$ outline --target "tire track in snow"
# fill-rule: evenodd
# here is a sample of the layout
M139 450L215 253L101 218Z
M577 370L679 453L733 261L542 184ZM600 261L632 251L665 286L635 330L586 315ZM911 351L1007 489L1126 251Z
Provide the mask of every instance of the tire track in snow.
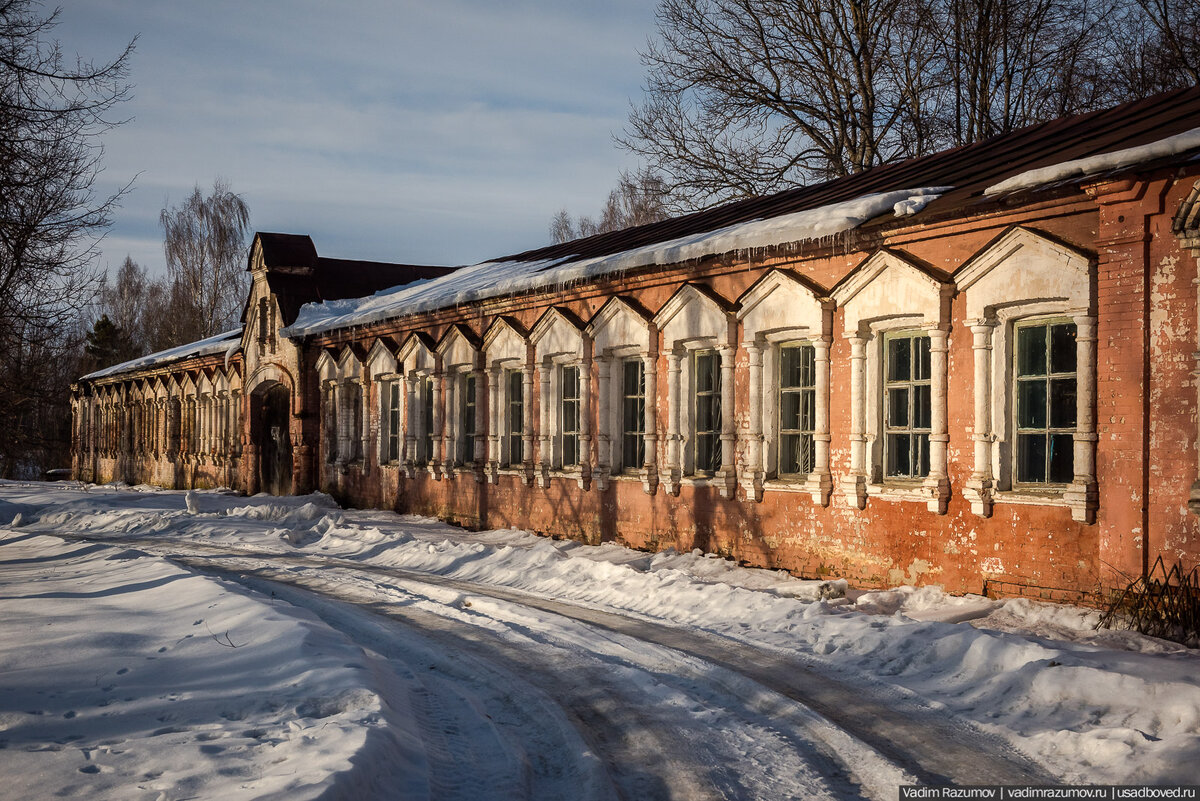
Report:
M182 561L189 557L179 549L184 548L230 559L253 558L300 567L338 567L350 571L387 577L391 580L444 588L503 601L569 618L604 630L669 648L721 667L814 710L834 727L845 731L912 774L922 784L1053 784L1055 779L1000 740L953 716L897 695L886 694L864 682L833 679L795 655L778 654L714 634L679 629L666 624L546 598L500 586L480 584L402 568L371 565L344 558L314 555L293 555L206 544L123 539L161 553L166 545Z

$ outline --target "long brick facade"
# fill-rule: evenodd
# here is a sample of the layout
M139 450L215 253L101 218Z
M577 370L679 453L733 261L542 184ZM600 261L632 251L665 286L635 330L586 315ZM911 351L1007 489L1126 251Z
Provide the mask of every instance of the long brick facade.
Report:
M304 282L312 267L292 260L279 235L257 236L248 263L254 279L241 337L192 354L85 377L76 386L76 476L84 480L300 493L323 489L348 504L434 516L471 528L516 527L593 543L615 541L646 550L695 549L805 576L840 576L860 586L940 584L949 590L1087 600L1134 579L1157 557L1191 567L1200 561L1197 429L1199 215L1194 214L1200 163L1186 153L995 198L976 190L912 216L890 214L826 237L707 254L381 317L296 331L296 314L276 278Z

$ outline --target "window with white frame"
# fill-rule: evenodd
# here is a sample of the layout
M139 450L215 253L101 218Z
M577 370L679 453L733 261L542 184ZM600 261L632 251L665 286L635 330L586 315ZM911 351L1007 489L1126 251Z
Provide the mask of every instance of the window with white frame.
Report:
M505 431L507 448L505 464L509 466L520 465L523 460L524 407L523 386L524 378L521 370L508 369L503 372L506 390L506 427Z
M815 454L816 404L816 373L815 348L810 344L789 344L779 347L779 411L778 476L789 478L803 478L814 470Z
M344 405L343 414L345 414L348 428L347 433L347 440L344 444L347 451L346 456L349 461L357 461L362 459L362 439L363 423L362 386L356 381L345 381L343 385L343 401Z
M580 426L580 380L579 367L574 365L564 365L559 367L560 407L559 444L560 467L578 466L579 460Z
M431 376L420 376L417 383L418 404L418 430L416 463L422 465L428 464L432 457L433 449L433 380Z
M325 438L325 456L327 462L332 463L336 461L338 454L339 439L338 432L337 393L335 382L330 381L325 384L323 395L323 402Z
M1014 405L1015 433L1014 483L1019 484L1069 484L1074 476L1073 455L1077 416L1077 358L1076 325L1069 320L1019 322L1014 326L1016 343L1014 373L1015 399Z
M641 359L629 359L620 363L622 372L621 385L622 400L621 411L621 466L623 470L638 470L645 462L645 373L644 364Z
M695 472L700 473L713 473L720 469L722 463L721 430L721 377L719 352L715 350L695 351L692 356L692 371L694 387L694 435L693 439Z
M382 461L391 464L399 463L403 438L401 420L401 406L402 390L401 383L397 378L382 383L381 388L381 451Z
M989 516L995 503L1028 502L1069 507L1073 520L1094 524L1100 500L1096 463L1096 316L1094 310L1094 257L1033 230L1019 227L1008 231L974 257L955 277L966 300L965 325L971 330L976 382L974 430L977 442L973 471L963 490L974 513Z
M885 349L883 390L884 394L884 479L914 479L927 477L930 471L929 447L931 430L931 363L930 336L917 332L888 333L883 340Z
M473 373L468 372L457 375L459 389L458 428L459 435L456 441L457 452L455 456L455 465L463 465L474 461L474 442L477 431L476 393L477 389L476 378Z

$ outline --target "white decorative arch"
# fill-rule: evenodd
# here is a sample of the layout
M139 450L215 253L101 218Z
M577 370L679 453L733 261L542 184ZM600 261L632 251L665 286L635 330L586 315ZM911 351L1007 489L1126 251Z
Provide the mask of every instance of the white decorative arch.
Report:
M761 501L765 479L779 475L781 352L784 345L804 345L813 348L815 412L813 437L814 453L813 467L799 488L810 493L814 502L828 505L832 484L829 463L829 393L833 303L818 287L788 271L773 268L739 297L737 316L743 327L743 345L748 355L749 379L749 423L745 437L746 467L742 482L748 497ZM789 485L777 481L773 486L783 488Z
M960 291L966 294L967 325L972 330L975 374L974 470L963 491L976 514L989 516L996 501L1068 505L1075 521L1094 522L1099 497L1095 472L1096 322L1093 291L1095 258L1035 231L1014 226L978 253L954 276ZM1013 491L1014 436L1012 419L1013 399L1009 390L1017 322L1065 317L1076 326L1076 428L1073 437L1073 480L1068 487L1033 493Z
M458 466L474 466L476 480L483 480L482 466L486 458L486 440L483 429L483 411L487 401L487 390L484 378L483 353L473 332L463 324L452 324L443 335L436 348L442 364L446 424L443 428L444 473L451 477Z
M837 286L831 295L843 311L844 335L851 345L851 471L842 483L847 502L861 509L869 495L924 502L930 511L945 514L950 495L947 462L948 343L953 285L895 252L881 249L866 259ZM885 338L890 335L914 331L929 338L931 414L929 434L929 471L919 486L905 480L889 481L885 474Z
M501 466L520 471L524 484L533 484L532 444L533 438L532 394L533 376L532 354L527 338L520 325L510 318L498 317L485 333L483 345L485 363L489 377L489 420L494 422L489 427L489 445L487 475L489 482L497 483ZM516 389L504 380L505 375L518 370L521 374L521 459L516 458L514 423L507 412L516 402L516 398L509 395Z
M656 394L656 368L658 348L658 330L651 315L635 301L618 296L609 299L591 318L584 332L592 341L593 357L597 367L597 441L596 466L593 472L599 489L605 489L612 474L621 472L624 462L622 428L622 379L619 371L625 361L641 360L643 367L646 403L643 425L645 441L645 460L636 470L646 492L653 493L658 485L656 444L657 436L654 398Z
M590 401L591 341L584 331L584 325L569 311L554 306L546 311L532 329L530 337L539 379L541 412L537 469L539 485L549 487L552 469L564 469L565 437L570 437L575 447L574 463L567 468L576 475L579 485L586 488L590 483ZM576 427L568 434L564 432L564 375L572 375L575 393L570 402L575 411Z
M734 413L734 361L737 332L737 319L730 304L706 286L688 283L681 286L655 315L654 323L662 333L663 347L668 359L668 425L666 463L662 478L668 492L677 493L684 476L697 476L696 482L715 481L723 498L732 498L736 490L735 452L736 448L736 421ZM695 464L694 409L683 399L695 395L690 390L685 397L683 387L693 388L696 353L710 350L719 353L721 422L720 443L721 465L711 479L701 474Z

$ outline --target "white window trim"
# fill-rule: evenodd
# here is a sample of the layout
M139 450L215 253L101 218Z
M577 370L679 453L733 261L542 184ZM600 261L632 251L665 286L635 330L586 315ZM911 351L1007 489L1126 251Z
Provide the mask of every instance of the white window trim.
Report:
M378 387L378 402L377 413L379 435L377 460L380 466L397 467L402 463L404 452L404 387L402 374L395 372L377 374L373 383ZM397 393L397 418L396 431L392 431L390 419L390 397L393 387ZM397 455L395 459L389 459L389 440L393 433L397 436Z
M655 365L657 361L659 330L648 314L635 303L620 297L613 297L594 314L584 332L591 343L592 360L596 365L597 379L595 393L597 408L595 464L592 475L598 489L605 490L610 479L616 479L620 473L622 443L620 410L621 398L621 380L618 363L633 358L641 359L646 370L646 459L637 476L628 474L620 475L621 480L640 479L645 493L654 494L659 481L656 466L657 432L655 406L652 400L657 390Z
M1073 520L1094 524L1099 497L1096 469L1096 316L1091 312L1093 260L1033 231L1017 227L1009 230L973 259L956 276L960 291L966 292L967 326L972 332L975 375L974 422L974 469L963 490L975 515L990 516L996 502L1069 507ZM1017 321L1070 318L1077 326L1077 423L1074 438L1074 478L1070 486L1049 485L1045 491L1014 490L1011 483L1013 332ZM999 267L1004 271L993 279L989 275Z
M1069 507L1074 520L1092 522L1098 500L1094 460L1096 436L1094 415L1096 318L1085 309L1072 309L1060 302L1032 302L997 308L990 319L967 321L975 336L976 379L978 387L981 370L987 390L983 414L976 403L976 449L975 470L965 492L976 515L989 516L994 502ZM1077 421L1074 437L1074 478L1071 484L1047 484L1044 489L1028 484L1015 486L1014 475L1015 422L1013 418L1015 403L1015 334L1018 323L1034 323L1069 319L1076 324L1077 365L1076 369ZM991 387L1003 387L1005 391L989 392Z
M662 474L662 482L669 493L676 494L683 485L716 485L723 498L734 498L737 485L736 452L736 409L734 401L734 362L737 320L731 312L724 308L708 293L691 284L684 284L664 305L655 318L656 325L663 333L663 347L668 359L668 420L666 460ZM695 434L692 423L694 404L694 381L692 362L696 350L713 350L717 351L721 388L722 427L720 435L721 467L712 475L696 474L694 462ZM701 311L694 315L682 315L683 311L694 304ZM690 389L685 400L683 387ZM691 326L697 323L701 326L699 331Z

